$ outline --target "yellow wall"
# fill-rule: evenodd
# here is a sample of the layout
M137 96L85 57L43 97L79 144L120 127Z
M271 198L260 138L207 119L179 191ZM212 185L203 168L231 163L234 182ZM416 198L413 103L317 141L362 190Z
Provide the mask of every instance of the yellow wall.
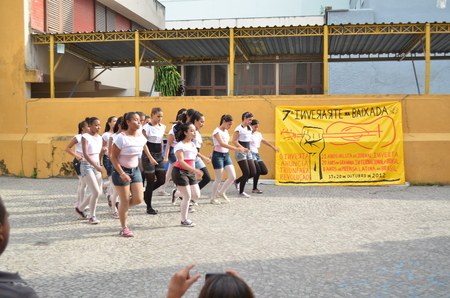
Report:
M401 101L403 108L403 125L405 144L405 168L407 181L415 183L450 183L450 161L447 157L450 147L450 126L447 119L450 114L450 95L409 95L371 96L367 95L355 96L319 96L312 96L196 97L160 98L149 97L133 98L88 98L66 99L42 99L26 100L25 117L28 129L26 134L10 134L4 131L0 135L0 160L4 160L6 168L12 173L18 175L22 169L24 175L42 177L67 175L67 169L70 165L71 157L64 152L64 148L77 131L77 123L88 116L96 116L100 118L103 126L110 115L118 116L128 111L142 111L149 114L152 107L160 106L165 114L164 123L168 124L174 120L177 111L180 107L199 109L205 116L207 121L201 133L206 140L202 153L207 154L211 152L211 133L218 124L221 115L227 113L233 116L237 125L243 112L250 110L261 123L260 129L266 139L274 143L274 108L279 105L318 106L391 101ZM264 145L261 152L263 158L268 165L270 172L265 178L274 178L274 152ZM15 117L20 116L15 112Z
M0 1L0 25L2 44L0 47L0 174L6 166L13 173L20 173L21 169L21 165L17 157L21 155L22 149L22 145L20 141L26 130L26 119L24 93L25 70L24 67L24 48L23 1Z

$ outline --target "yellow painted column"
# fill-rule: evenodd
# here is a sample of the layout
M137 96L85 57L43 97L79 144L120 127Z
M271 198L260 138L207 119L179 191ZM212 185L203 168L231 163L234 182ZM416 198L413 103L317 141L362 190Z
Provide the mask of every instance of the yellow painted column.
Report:
M140 64L139 45L140 47L139 38L139 32L137 31L135 31L135 96L138 97L139 97L140 93Z
M425 28L425 94L430 94L430 88L431 68L431 54L430 56L431 48L431 27L429 23L426 23Z
M49 56L50 54L49 60L50 66L49 64L50 76L50 98L55 98L55 73L54 75L55 69L54 57L55 55L54 53L55 49L54 36L52 35L50 35Z
M324 24L323 33L323 94L328 96L329 92L329 78L328 57L329 44L328 35L328 26Z
M229 96L233 96L235 92L234 71L235 52L234 35L234 29L230 27L230 31L229 58Z

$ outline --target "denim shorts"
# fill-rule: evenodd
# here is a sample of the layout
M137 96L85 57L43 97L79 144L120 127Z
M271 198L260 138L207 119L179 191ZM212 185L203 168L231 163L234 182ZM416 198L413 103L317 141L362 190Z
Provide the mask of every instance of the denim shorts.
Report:
M158 163L157 165L154 165L150 163L150 161L145 153L143 153L141 160L142 161L143 171L145 173L153 173L156 171L165 171L165 164L163 161L163 157L164 159L162 152L150 152L152 156Z
M122 170L131 178L131 182L124 182L117 171L114 168L112 175L112 181L115 186L127 186L133 183L141 183L143 182L141 172L139 168L140 167L131 168L127 168L122 166Z
M94 175L95 176L99 173L96 168L92 166L89 162L85 161L81 161L80 168L80 172L82 177L83 177L87 176L91 171Z
M212 156L212 160L213 168L216 169L221 169L227 166L232 165L232 162L228 152L226 153L224 153L213 151Z
M107 155L103 155L103 165L107 172L107 176L110 177L112 173L113 167L112 163L111 163L110 159Z
M253 160L257 161L261 161L262 159L260 157L259 153L252 152L252 154Z
M180 186L196 185L198 182L196 179L195 174L186 170L181 169L177 167L174 167L172 171L172 179L175 185Z
M252 152L250 151L242 153L238 151L236 152L235 153L235 157L238 162L242 160L251 160L253 159Z
M197 169L201 169L206 167L206 166L202 159L198 156L197 155L195 162L195 168Z

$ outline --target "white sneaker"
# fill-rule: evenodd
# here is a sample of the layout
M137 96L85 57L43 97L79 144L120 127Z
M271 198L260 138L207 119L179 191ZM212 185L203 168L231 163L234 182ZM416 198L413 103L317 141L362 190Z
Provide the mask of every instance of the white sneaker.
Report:
M195 226L195 222L194 224L191 220L187 219L183 221L181 221L181 225L185 227L193 227Z
M226 202L230 202L230 200L225 193L219 193L219 196L223 198Z
M239 196L247 198L250 198L251 196L244 192L243 192L239 194Z
M210 203L211 201L211 204L217 205L221 204L221 202L214 198L212 199L211 199Z

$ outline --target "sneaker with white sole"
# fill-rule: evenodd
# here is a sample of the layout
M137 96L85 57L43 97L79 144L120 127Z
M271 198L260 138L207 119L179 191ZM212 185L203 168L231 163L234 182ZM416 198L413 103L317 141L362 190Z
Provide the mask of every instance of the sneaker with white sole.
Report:
M187 220L181 221L181 225L185 227L193 227L195 226L195 222L194 224L190 219L185 219Z
M226 201L226 202L230 202L230 200L225 193L219 193L218 195Z
M98 224L101 222L94 216L92 217L90 217L89 220L89 224Z
M125 237L134 237L134 235L132 231L127 227L126 227L122 229L121 230L119 234L120 236Z
M243 192L238 195L241 197L250 198L251 196L244 192Z
M221 204L221 202L214 198L212 199L211 199L210 203L211 201L211 204L217 205Z

